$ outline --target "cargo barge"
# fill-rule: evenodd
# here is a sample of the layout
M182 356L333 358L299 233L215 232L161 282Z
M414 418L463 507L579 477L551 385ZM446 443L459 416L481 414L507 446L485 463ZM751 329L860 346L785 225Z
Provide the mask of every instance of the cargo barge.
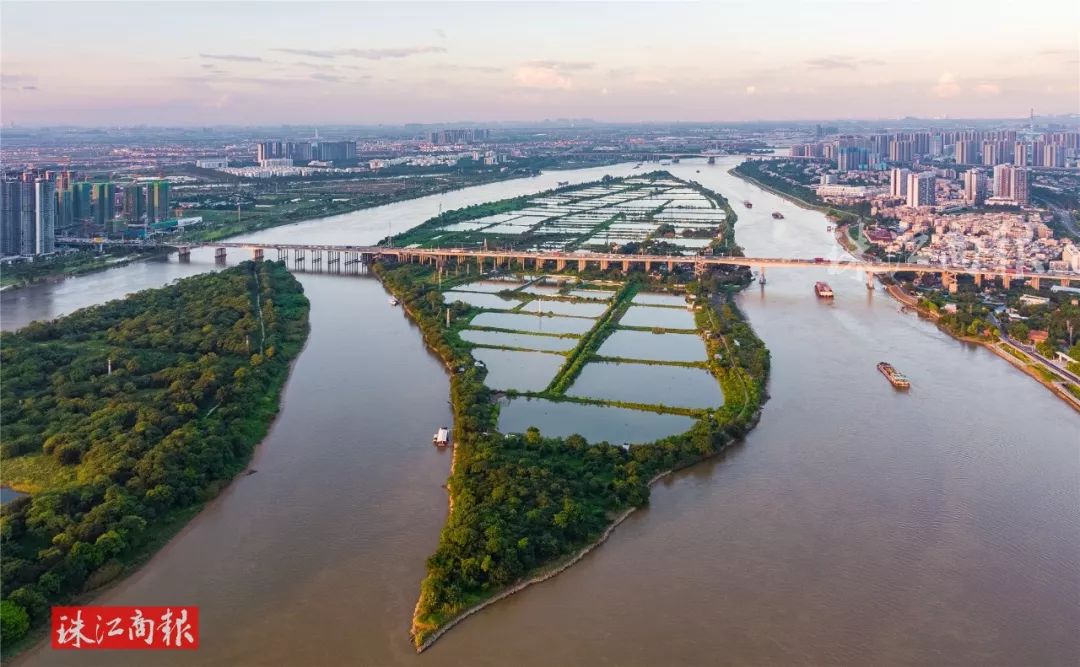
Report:
M833 298L834 294L831 288L827 283L820 281L815 283L814 289L817 296L823 298Z
M886 362L878 362L877 368L889 381L895 388L902 389L908 389L910 386L910 381L890 364Z

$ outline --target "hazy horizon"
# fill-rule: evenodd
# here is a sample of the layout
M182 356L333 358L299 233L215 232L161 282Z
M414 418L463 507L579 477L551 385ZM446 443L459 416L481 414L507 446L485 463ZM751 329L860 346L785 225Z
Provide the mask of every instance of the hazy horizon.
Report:
M589 119L597 123L705 122L794 122L820 120L983 119L1070 114L1080 112L1080 63L1075 28L1080 17L1077 4L1044 0L1025 2L877 3L823 0L818 2L625 3L405 4L193 3L54 3L4 2L0 9L0 67L4 84L0 122L27 126L384 125L465 122L522 123L552 119Z

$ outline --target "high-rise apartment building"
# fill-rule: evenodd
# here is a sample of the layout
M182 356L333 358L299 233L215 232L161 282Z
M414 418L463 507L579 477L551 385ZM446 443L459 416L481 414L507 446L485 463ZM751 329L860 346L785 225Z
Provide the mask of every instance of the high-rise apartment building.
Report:
M1060 144L1047 144L1044 148L1042 166L1060 168L1065 166L1065 146Z
M35 181L34 186L35 201L34 232L34 255L47 254L55 252L56 221L56 191L54 182L42 178Z
M0 183L0 255L6 256L20 254L20 217L21 213L20 200L21 183L16 180L9 180L5 178Z
M914 150L914 145L912 141L906 140L892 140L889 144L889 161L895 163L907 163L912 161Z
M892 168L890 175L890 196L895 199L906 199L907 195L907 189L910 170L906 168Z
M146 197L143 186L136 184L124 186L123 195L123 215L126 221L130 224L142 224L146 218Z
M264 141L256 144L256 159L260 161L267 159L278 158L285 157L283 150L283 146L281 141Z
M966 165L973 165L979 163L978 146L974 140L962 139L964 140L958 140L955 146L955 160L957 164Z
M1028 144L1022 141L1017 141L1014 146L1013 153L1013 157L1012 161L1014 165L1023 167L1028 165Z
M167 220L170 216L170 185L168 181L158 180L148 184L146 190L146 213L148 222L152 223Z
M1028 169L1015 166L1011 168L1012 172L1011 177L1011 199L1015 200L1018 205L1025 206L1030 203L1030 192L1029 173Z
M981 170L977 169L970 169L964 173L963 179L964 189L964 199L969 205L976 206L980 206L985 203L987 186L987 179Z
M993 174L993 189L995 197L1001 199L1011 199L1013 191L1012 186L1013 166L1005 164L1000 164L994 167Z
M35 254L37 245L36 236L36 214L35 207L36 199L35 184L29 171L20 176L19 189L19 249L18 254L29 256Z
M115 185L110 182L92 183L92 202L94 214L94 221L101 229L107 229L109 224L115 216Z
M934 172L929 171L914 173L909 174L908 182L907 205L912 208L924 206L933 206L936 200L935 194L936 178Z

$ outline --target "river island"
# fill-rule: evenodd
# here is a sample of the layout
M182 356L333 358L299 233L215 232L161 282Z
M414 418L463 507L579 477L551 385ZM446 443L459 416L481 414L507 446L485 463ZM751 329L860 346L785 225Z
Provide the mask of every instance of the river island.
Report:
M475 266L466 261L440 264L375 264L376 273L422 329L426 343L441 357L451 375L453 461L448 485L450 513L435 553L430 558L410 629L417 651L424 651L448 629L477 610L564 570L601 541L632 511L648 502L650 484L671 472L713 455L746 433L758 420L769 369L769 354L735 306L733 295L751 281L745 268L695 275L691 254L665 271L569 270L565 267ZM736 217L724 197L663 171L632 178L614 178L447 212L388 242L416 247L477 246L520 249L604 250L681 253L688 249L740 253L732 235ZM654 415L655 423L628 431L602 428L606 422L632 420L634 415ZM547 422L538 429L530 420ZM656 399L656 387L667 395Z
M78 311L50 322L33 322L15 333L2 333L2 442L0 483L28 494L3 505L2 551L4 600L0 611L6 656L37 639L48 619L50 605L77 602L139 565L158 549L244 468L278 412L279 398L291 365L307 339L309 303L298 280L280 262L247 262L220 272L203 274Z

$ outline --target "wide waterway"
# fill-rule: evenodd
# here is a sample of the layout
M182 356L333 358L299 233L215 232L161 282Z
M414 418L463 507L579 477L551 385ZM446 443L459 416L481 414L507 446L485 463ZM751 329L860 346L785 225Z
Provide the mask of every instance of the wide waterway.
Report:
M607 543L562 575L485 610L456 628L420 657L413 653L406 634L426 556L433 550L447 507L443 488L450 458L428 444L433 429L449 420L447 379L399 308L390 308L379 284L370 278L301 274L312 305L312 334L287 386L280 416L251 464L259 473L240 478L141 570L98 597L97 604L199 604L203 641L198 653L55 653L43 646L26 656L26 664L117 665L422 665L893 664L1072 665L1080 654L1080 426L1074 413L1041 386L981 348L958 343L927 323L903 314L881 290L868 294L861 278L805 269L769 271L767 287L752 286L739 301L774 356L770 394L759 427L723 457L670 477L654 489L650 506L620 526ZM726 194L740 214L736 237L750 255L814 257L838 253L821 214L803 210L725 173L735 159L711 167L691 160L666 168ZM559 180L579 181L634 171L623 165L489 185L263 232L259 240L366 243L385 235L388 221L397 233L444 209L542 189ZM143 263L2 295L4 329L213 267L208 254L196 254L191 264ZM913 379L911 392L898 394L873 367L886 358ZM830 281L837 298L829 304L813 297L812 283Z

